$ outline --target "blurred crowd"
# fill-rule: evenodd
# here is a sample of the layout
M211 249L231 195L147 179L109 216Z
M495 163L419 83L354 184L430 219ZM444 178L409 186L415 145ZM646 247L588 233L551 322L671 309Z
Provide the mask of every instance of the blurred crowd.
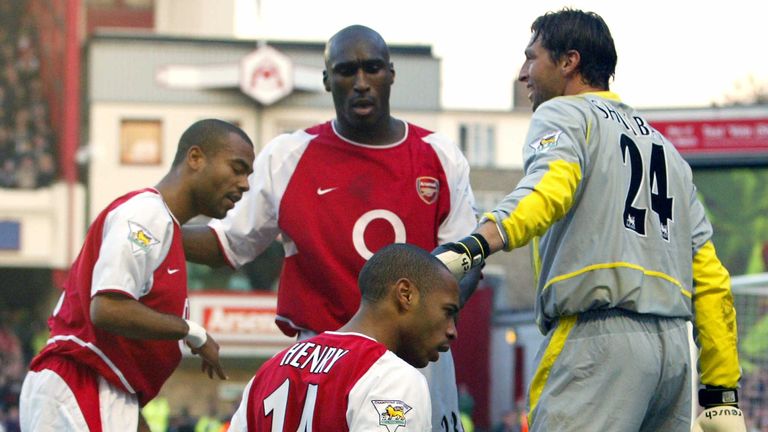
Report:
M230 419L239 405L239 400L231 406L230 412L225 415L219 413L217 401L210 400L208 412L200 416L195 416L191 414L189 408L184 405L177 415L170 415L171 410L168 400L163 396L159 396L154 399L142 409L142 413L152 432L225 432L229 429Z
M23 357L21 346L19 339L11 328L5 324L5 321L0 321L0 431L7 432L19 430L18 419L18 398L22 381L26 370L26 364Z
M751 432L768 432L768 370L761 366L743 374L739 396L740 401L739 404L743 411Z
M0 312L0 432L12 432L19 431L18 403L22 382L27 370L27 366L33 354L44 344L47 337L47 330L44 322L38 322L30 323L27 314L21 310L13 310L2 308Z
M21 390L21 384L27 371L28 358L25 354L25 350L14 324L17 320L14 314L7 310L0 310L0 432L19 431L19 394Z
M54 139L50 124L48 103L44 95L40 71L40 52L34 22L25 11L26 1L0 0L0 188L11 188L32 189L49 185L56 179L56 160L54 150Z

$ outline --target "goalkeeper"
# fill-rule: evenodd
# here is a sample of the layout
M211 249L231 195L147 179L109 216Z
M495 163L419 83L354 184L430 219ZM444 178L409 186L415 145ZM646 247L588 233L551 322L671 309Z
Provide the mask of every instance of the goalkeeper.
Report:
M607 24L597 14L566 9L536 18L518 79L527 86L534 111L523 151L525 175L515 189L484 217L475 234L458 242L441 245L433 252L459 277L472 268L479 267L490 253L516 248L532 242L537 282L536 317L545 339L537 356L538 365L528 393L531 431L689 432L693 427L704 432L738 432L747 430L738 403L739 366L736 339L736 320L728 273L717 257L711 240L712 229L692 181L691 169L671 143L649 125L643 116L608 90L618 57ZM689 322L693 325L699 352L699 402L705 410L692 420L692 369Z

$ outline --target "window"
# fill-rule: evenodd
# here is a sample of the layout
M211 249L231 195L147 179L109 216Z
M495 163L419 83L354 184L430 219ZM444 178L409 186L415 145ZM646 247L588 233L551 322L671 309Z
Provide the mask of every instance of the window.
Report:
M21 223L17 221L0 221L0 250L15 251L20 251L20 241Z
M159 165L162 161L162 123L158 120L123 120L121 123L120 138L120 163L128 165Z
M459 144L460 148L465 155L472 166L482 166L486 167L495 165L496 134L494 125L483 123L462 123L459 127Z

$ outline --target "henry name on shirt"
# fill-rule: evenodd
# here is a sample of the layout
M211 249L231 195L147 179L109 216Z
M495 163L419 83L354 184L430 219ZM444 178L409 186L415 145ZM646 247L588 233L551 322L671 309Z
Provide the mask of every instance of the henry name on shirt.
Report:
M310 372L316 374L322 373L327 374L338 361L340 359L350 351L336 347L320 345L310 342L301 342L294 345L286 351L280 363L280 366L290 366L302 369L309 367Z

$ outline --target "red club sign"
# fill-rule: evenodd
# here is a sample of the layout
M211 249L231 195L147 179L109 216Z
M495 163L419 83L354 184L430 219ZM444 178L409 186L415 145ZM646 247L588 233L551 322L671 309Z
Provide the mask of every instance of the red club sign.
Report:
M264 105L270 105L291 93L293 89L293 66L289 58L284 54L269 46L264 45L241 59L240 76L240 87L243 92Z

